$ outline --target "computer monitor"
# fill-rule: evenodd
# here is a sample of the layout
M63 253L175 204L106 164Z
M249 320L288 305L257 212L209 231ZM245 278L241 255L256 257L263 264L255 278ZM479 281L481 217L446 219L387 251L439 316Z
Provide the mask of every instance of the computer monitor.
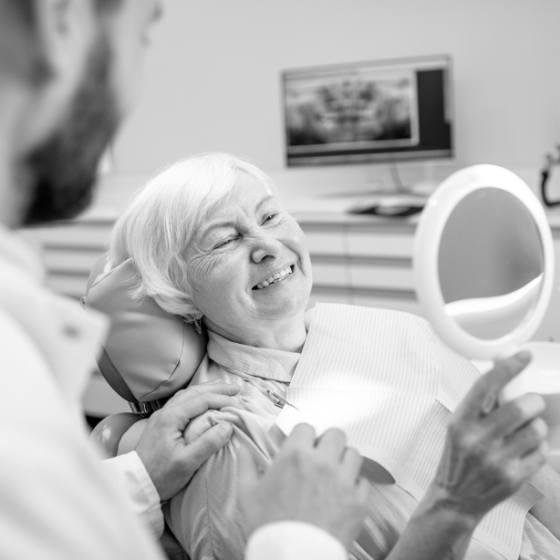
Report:
M449 56L439 55L396 60L361 62L288 70L282 73L286 158L287 166L302 166L444 158L453 156L451 90L451 60Z

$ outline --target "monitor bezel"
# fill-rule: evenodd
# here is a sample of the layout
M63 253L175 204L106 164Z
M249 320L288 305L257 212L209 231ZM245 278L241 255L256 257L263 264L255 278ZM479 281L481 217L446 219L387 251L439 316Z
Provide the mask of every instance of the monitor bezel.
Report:
M308 167L318 167L332 165L410 162L440 159L452 159L455 155L455 116L453 94L453 66L451 54L435 54L429 55L372 60L366 60L286 69L281 72L281 90L282 124L285 166L289 168ZM286 106L286 83L289 78L295 76L315 75L319 76L328 73L347 73L349 69L358 69L372 67L393 69L400 66L411 67L415 70L432 67L437 68L443 68L445 72L444 113L450 129L449 148L408 151L404 150L398 151L377 152L365 151L361 152L357 149L344 154L322 155L310 155L290 158L289 151Z

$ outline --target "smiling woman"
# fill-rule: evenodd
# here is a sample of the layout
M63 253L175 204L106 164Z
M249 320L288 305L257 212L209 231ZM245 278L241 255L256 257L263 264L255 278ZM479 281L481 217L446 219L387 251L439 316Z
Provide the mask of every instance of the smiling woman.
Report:
M141 278L137 291L137 297L150 296L166 311L183 316L192 321L203 317L207 328L233 341L268 347L272 338L279 347L296 350L301 347L305 338L303 317L311 288L311 265L303 234L295 220L282 207L267 176L254 166L226 154L206 154L180 161L153 179L133 202L116 224L113 234L108 267L113 268L132 256Z
M203 414L189 424L184 437L192 442L210 427L224 420L233 424L232 440L197 471L186 488L171 499L165 507L166 521L192 559L241 559L247 539L256 525L243 491L246 480L255 478L270 464L279 447L275 424L295 372L319 362L309 341L327 340L333 367L350 378L355 374L384 379L396 391L399 378L408 386L413 378L426 388L421 416L413 428L416 439L432 438L443 458L438 467L429 472L423 498L398 481L390 486L372 477L368 519L358 539L350 547L351 558L439 558L452 549L456 558L504 558L494 548L499 540L503 550L519 552L507 558L560 558L560 544L538 518L517 507L515 527L495 542L473 530L490 510L517 491L542 464L542 433L538 428L540 405L520 400L512 409L502 406L483 417L479 414L481 395L498 393L500 382L523 366L512 360L478 382L459 408L459 416L448 418L431 392L445 373L473 380L479 375L471 364L442 347L424 320L411 315L385 310L347 308L306 311L311 287L311 265L302 230L280 203L267 176L252 165L226 154L207 154L180 161L153 179L115 225L109 258L110 269L132 258L138 273L136 297L150 296L165 310L191 321L203 321L209 336L206 354L188 385L219 381L238 385L240 389L235 405ZM120 452L136 447L140 422L121 444ZM351 332L365 327L359 347L353 346ZM559 505L560 486L556 483L546 491ZM431 553L418 552L418 543L441 546ZM422 450L412 447L410 461L423 460ZM402 411L402 403L387 412L392 422ZM344 387L335 387L337 394L345 395ZM280 495L270 497L271 503L284 497Z
M233 341L261 347L270 347L272 335L278 347L288 350L300 350L305 338L303 317L311 287L311 269L308 251L305 247L303 233L293 218L283 210L276 197L268 192L260 179L241 171L230 192L206 211L208 225L200 229L186 248L187 275L193 301L203 316L206 328Z

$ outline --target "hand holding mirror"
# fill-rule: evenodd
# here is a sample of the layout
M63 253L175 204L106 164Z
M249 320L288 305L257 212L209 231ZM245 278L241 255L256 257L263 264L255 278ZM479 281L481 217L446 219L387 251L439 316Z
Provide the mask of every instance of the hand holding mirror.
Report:
M554 272L554 253L552 235L542 206L529 187L512 171L493 165L476 165L456 172L443 182L430 197L420 219L415 237L414 256L415 287L424 312L438 335L447 345L466 357L475 360L494 360L508 356L522 349L530 350L534 358L527 369L504 390L506 400L527 392L541 393L547 403L546 419L551 431L551 444L560 451L560 344L544 342L528 342L536 331L546 311L552 291Z

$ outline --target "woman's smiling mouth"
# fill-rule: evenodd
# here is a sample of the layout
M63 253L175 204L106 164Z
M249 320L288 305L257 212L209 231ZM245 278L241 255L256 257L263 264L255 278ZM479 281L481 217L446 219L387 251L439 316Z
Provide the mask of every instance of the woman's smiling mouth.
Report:
M260 290L265 288L269 286L280 282L284 280L293 274L295 266L294 265L290 265L275 273L261 282L255 285L252 289L255 290Z

